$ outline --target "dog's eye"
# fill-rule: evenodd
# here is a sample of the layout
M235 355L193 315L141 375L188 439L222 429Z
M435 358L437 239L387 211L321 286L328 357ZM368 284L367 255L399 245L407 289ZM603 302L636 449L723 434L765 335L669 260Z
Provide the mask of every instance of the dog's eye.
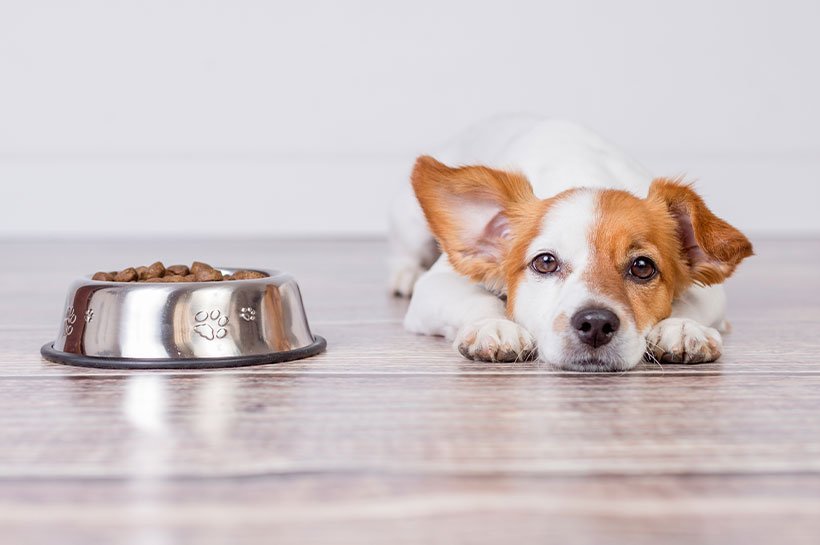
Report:
M558 260L552 253L543 253L536 256L532 261L530 265L534 271L540 274L550 274L556 272L559 268Z
M644 281L651 279L656 275L657 271L656 265L649 257L642 256L633 260L633 261L629 269L629 274L639 280Z

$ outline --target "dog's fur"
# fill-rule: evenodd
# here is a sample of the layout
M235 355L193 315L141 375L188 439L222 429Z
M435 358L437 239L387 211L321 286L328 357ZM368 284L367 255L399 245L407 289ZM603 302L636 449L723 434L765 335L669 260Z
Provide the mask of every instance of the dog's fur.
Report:
M468 131L432 157L418 158L411 179L395 201L391 216L391 289L396 295L412 296L404 327L413 332L447 337L466 358L489 361L516 361L537 353L542 360L570 370L625 370L634 367L646 354L663 361L690 363L712 361L721 355L726 297L720 282L732 274L739 262L753 253L751 243L740 232L713 214L690 186L679 181L652 177L617 148L585 129L569 123L522 116L492 120ZM606 309L620 325L602 346L582 342L572 316L590 309ZM629 271L637 258L650 258L658 271L650 280L640 280ZM546 275L531 266L534 258L547 252L555 256L559 269Z

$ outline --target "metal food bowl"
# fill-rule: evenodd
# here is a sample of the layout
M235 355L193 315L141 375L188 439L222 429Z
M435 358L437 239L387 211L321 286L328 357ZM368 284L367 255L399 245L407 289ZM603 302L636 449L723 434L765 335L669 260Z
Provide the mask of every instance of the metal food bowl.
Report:
M326 346L325 338L311 334L297 282L291 275L277 271L259 270L266 278L212 282L136 283L97 281L88 276L75 281L70 288L56 341L43 346L40 353L49 361L89 367L120 368L208 368L241 366L283 362L308 357L322 352ZM225 275L246 269L217 268Z

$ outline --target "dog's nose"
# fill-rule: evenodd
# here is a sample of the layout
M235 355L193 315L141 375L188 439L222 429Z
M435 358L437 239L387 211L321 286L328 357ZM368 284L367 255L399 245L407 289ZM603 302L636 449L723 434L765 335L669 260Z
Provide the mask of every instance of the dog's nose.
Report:
M600 308L587 308L579 311L571 318L571 325L574 327L579 338L582 342L595 348L608 344L618 330L620 323L619 319L611 310Z

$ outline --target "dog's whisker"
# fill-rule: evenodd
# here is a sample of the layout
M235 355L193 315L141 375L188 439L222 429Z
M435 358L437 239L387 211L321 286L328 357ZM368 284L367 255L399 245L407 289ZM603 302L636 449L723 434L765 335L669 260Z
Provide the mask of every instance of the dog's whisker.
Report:
M646 339L647 347L645 352L645 356L649 358L649 360L653 362L660 367L662 371L664 370L663 366L654 354L650 348L660 348L657 344L650 341Z

